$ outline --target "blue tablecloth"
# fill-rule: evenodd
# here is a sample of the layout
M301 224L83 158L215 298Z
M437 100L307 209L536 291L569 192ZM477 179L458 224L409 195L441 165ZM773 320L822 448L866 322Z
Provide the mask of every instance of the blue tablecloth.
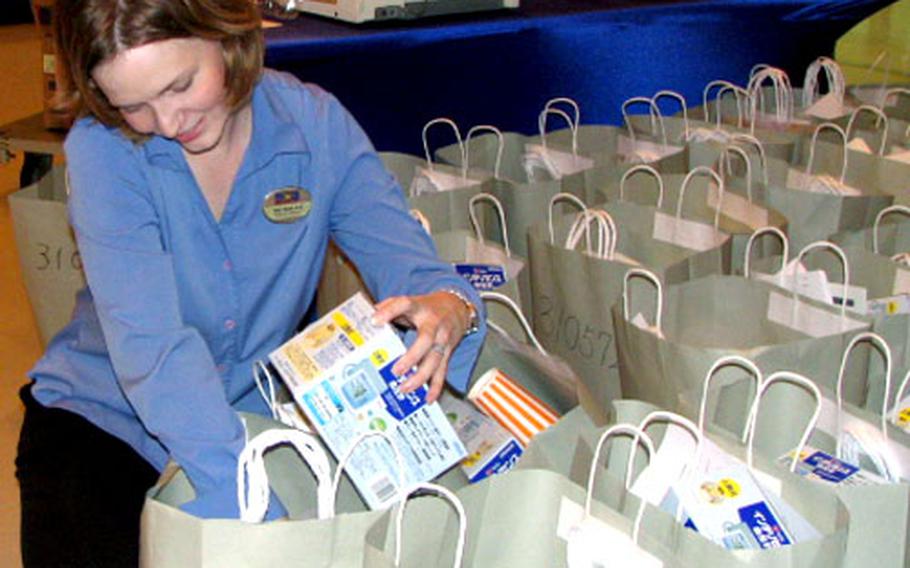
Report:
M691 2L564 0L522 0L521 9L394 23L354 25L306 15L267 32L267 65L319 84L337 95L360 121L378 149L421 153L420 130L430 118L450 116L465 130L474 124L492 124L504 130L536 132L537 114L547 99L556 96L572 96L581 106L583 123L618 124L623 100L667 88L681 92L693 105L699 102L705 83L722 78L744 85L753 64L766 63L785 68L798 86L807 66L818 55L832 55L836 40L857 23L894 0L726 0Z

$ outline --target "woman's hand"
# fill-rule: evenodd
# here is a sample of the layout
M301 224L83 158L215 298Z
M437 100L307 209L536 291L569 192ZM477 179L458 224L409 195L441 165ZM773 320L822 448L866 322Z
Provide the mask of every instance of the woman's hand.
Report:
M392 370L399 377L416 365L417 372L401 384L401 392L410 392L429 381L430 387L426 402L431 403L437 399L443 388L450 356L471 325L473 313L463 300L451 292L439 291L425 295L392 297L377 303L374 322L379 325L391 322L416 329L417 337L413 344L396 363Z

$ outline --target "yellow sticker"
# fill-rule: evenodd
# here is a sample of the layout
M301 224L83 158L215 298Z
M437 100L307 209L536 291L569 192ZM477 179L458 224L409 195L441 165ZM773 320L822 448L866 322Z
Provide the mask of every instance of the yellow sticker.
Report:
M894 301L888 301L886 309L888 315L893 315L898 313L900 306L898 302Z
M377 349L370 358L373 362L376 367L382 367L389 362L389 352L384 349Z
M358 347L362 346L364 344L364 340L359 332L342 313L337 311L332 314L332 319L352 342Z
M901 410L898 415L897 421L900 426L904 426L910 424L910 407L906 407Z
M731 498L737 497L741 491L740 485L735 480L728 478L723 478L718 483L719 490L724 497Z

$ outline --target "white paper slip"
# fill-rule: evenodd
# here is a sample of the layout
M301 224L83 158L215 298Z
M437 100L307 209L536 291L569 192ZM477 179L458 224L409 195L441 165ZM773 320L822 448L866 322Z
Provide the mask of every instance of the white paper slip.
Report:
M427 386L405 395L398 387L408 376L397 377L390 370L406 349L390 325L375 326L369 321L375 310L362 293L358 293L270 354L270 359L291 391L294 399L336 458L345 456L362 435L374 431L384 432L398 449L405 471L401 471L394 451L385 440L369 437L356 449L346 469L346 473L371 509L384 508L397 499L400 478L406 484L432 480L465 457L466 451L437 403L426 405Z
M650 163L670 155L680 152L682 147L674 145L658 143L646 140L634 139L624 135L620 135L617 140L617 153L624 157L625 161L635 163Z
M652 238L691 250L702 252L719 247L727 241L729 236L710 225L669 215L658 211L654 216L654 224Z
M660 338L664 338L662 332L656 325L649 324L644 315L640 312L639 312L630 320L632 324L647 332L651 333L655 335Z
M786 187L789 188L808 191L818 193L846 196L861 196L862 194L858 189L840 182L829 175L808 175L803 171L795 169L789 169L787 176Z
M535 169L544 169L554 180L594 167L594 162L590 158L550 148L546 148L538 144L526 144L523 157L525 171L529 173Z
M557 536L567 542L567 567L572 568L599 568L609 566L621 566L631 568L660 568L664 565L660 560L638 546L631 538L632 526L626 532L595 517L584 517L584 507L562 496L557 521Z
M872 150L865 140L859 137L855 137L847 144L847 148L856 151L867 154L873 154Z
M416 196L426 193L434 193L479 185L482 182L469 178L433 169L418 167L413 178L409 189L410 195Z
M864 328L868 324L848 317L843 317L839 314L829 312L800 300L774 292L770 292L767 317L771 321L801 332L813 337L824 337L835 334Z
M894 286L892 292L895 295L901 295L910 294L910 270L902 267L898 267L895 273Z
M832 120L849 114L842 101L834 94L830 93L821 97L803 111L805 115L827 120Z
M910 313L910 297L906 293L889 297L870 300L868 303L867 310L868 315L879 317L883 317Z
M718 193L713 189L707 192L707 205L713 209L717 209L718 200L721 199L721 211L724 215L741 223L753 229L761 228L768 225L768 210L735 193L728 191L723 194L722 198L719 198Z
M910 163L910 149L899 149L891 153L886 156L888 159L905 163Z

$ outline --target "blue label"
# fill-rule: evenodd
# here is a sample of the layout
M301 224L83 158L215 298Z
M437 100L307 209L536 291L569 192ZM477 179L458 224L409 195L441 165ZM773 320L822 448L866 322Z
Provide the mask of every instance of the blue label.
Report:
M456 264L455 269L460 275L470 282L473 287L477 290L486 291L493 290L500 287L506 283L505 269L501 266L495 265L467 264Z
M800 465L805 464L811 468L811 472L820 478L833 483L838 483L842 482L859 471L860 468L842 461L830 455L820 451L817 451L804 460Z
M742 522L747 525L762 549L775 548L791 544L791 543L782 526L765 502L759 502L739 509L739 515Z
M493 475L503 473L512 469L517 462L523 451L520 445L515 440L511 440L469 480L472 484Z
M380 375L388 386L381 394L389 413L399 421L410 415L425 405L428 388L424 385L416 390L406 394L400 391L400 384L414 373L410 371L397 378L392 371L392 366L399 359L395 359L380 370Z

